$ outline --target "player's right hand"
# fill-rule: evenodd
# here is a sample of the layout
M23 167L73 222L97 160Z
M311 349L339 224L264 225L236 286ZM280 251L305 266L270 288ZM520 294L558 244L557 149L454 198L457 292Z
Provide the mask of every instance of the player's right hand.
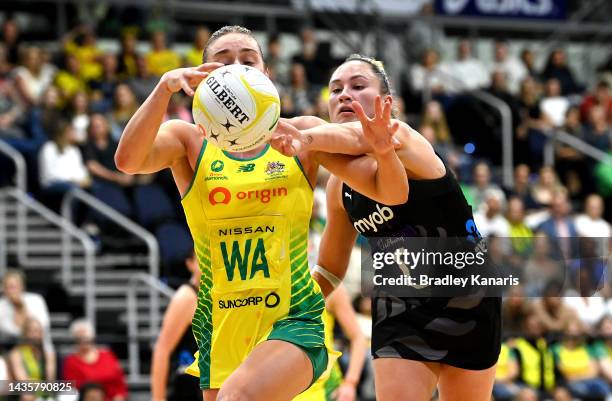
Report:
M163 74L160 81L165 85L166 89L171 93L176 93L182 89L188 96L193 96L195 92L193 88L196 88L203 79L207 77L210 72L224 65L221 63L214 62L210 63L205 63L195 67L180 68L169 71Z

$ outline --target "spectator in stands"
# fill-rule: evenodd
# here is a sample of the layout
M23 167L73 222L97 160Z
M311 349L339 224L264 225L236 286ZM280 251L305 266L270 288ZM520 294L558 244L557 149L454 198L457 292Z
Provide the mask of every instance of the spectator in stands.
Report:
M589 120L585 127L585 141L603 152L607 152L612 149L612 130L607 122L604 108L598 105L591 107L589 114Z
M593 238L597 244L596 250L598 257L607 257L609 248L609 242L612 237L612 227L607 221L603 219L604 211L604 207L603 198L598 194L590 194L585 200L584 209L584 213L575 217L575 222L576 230L579 236L584 237Z
M528 76L534 79L538 79L539 75L536 68L535 63L536 60L535 53L532 49L524 48L520 54L520 59L524 66L527 71Z
M532 188L532 197L540 206L549 206L552 201L554 193L564 189L562 185L559 182L557 175L553 168L549 166L545 166L540 169L538 179Z
M533 248L533 232L527 225L525 222L525 210L523 201L518 196L512 196L508 201L506 218L508 223L509 229L508 235L511 239L512 249L512 256L528 257L531 253Z
M63 101L65 102L70 100L77 91L86 91L88 88L85 81L81 77L81 65L77 57L73 54L67 54L65 57L65 65L63 69L60 69L56 75L55 80L55 84L61 92Z
M87 168L94 180L101 180L123 186L128 186L134 183L135 176L125 174L118 171L115 165L114 158L118 143L110 134L109 124L105 116L101 114L92 114L90 123L88 129L88 141L84 151Z
M291 66L290 75L290 83L286 90L286 94L291 98L295 115L314 115L314 105L317 99L319 93L318 89L310 87L309 83L306 78L306 72L305 67L301 63L293 62Z
M203 56L204 48L210 37L211 33L207 26L198 26L196 29L193 42L191 48L186 52L184 64L187 67L197 66L203 63Z
M6 50L7 54L7 59L10 64L14 66L18 63L19 59L19 54L21 42L19 27L16 20L13 18L7 18L4 22L2 28L2 40L1 44L3 44Z
M519 104L516 97L509 90L507 73L501 70L497 70L492 72L491 77L490 85L486 90L494 96L503 101L510 109L512 116L513 128L516 128L520 119L519 108Z
M597 332L596 334L599 339L593 343L593 348L594 352L598 361L600 371L603 377L612 385L612 314L609 313L600 320L597 326Z
M572 321L566 329L564 339L552 348L555 358L555 362L559 371L565 380L572 395L581 399L598 399L603 401L609 393L609 388L606 382L599 377L599 368L596 356L591 347L586 344L584 330L578 321Z
M30 46L22 50L21 65L14 69L15 83L17 89L27 107L31 107L37 105L40 101L45 90L52 84L56 71L56 67L43 61L40 47Z
M40 141L40 146L50 138L53 131L53 127L55 122L60 119L60 106L61 96L57 86L50 85L43 94L40 104L36 107L32 108L28 116L28 127L31 137Z
M520 82L527 76L527 70L521 61L517 58L509 56L508 44L503 41L496 41L494 45L494 61L489 67L490 74L492 75L497 71L501 72L505 75L509 92L516 95L518 92Z
M448 66L448 73L463 83L463 88L466 90L472 90L485 87L489 84L488 74L484 64L472 56L471 43L468 39L463 39L458 42L457 49L457 60L452 63Z
M121 83L116 86L113 96L114 100L112 109L109 117L109 121L113 138L117 140L119 139L123 131L129 120L138 108L139 104L134 93L130 87L130 86L124 83Z
M125 375L116 356L110 349L99 347L95 342L95 331L90 322L84 319L78 319L71 324L70 331L76 344L76 351L64 358L62 379L74 381L79 390L88 382L96 382L103 386L107 401L122 401L127 399L128 392Z
M404 36L404 47L408 60L405 60L409 63L417 63L427 49L438 49L442 46L445 36L443 28L431 22L431 18L434 14L434 8L432 3L427 1L422 3L421 9L417 17L409 20Z
M78 401L103 401L107 398L103 386L97 383L87 383L82 386L79 391L79 396Z
M99 79L91 81L89 85L92 91L91 95L92 109L98 112L106 112L110 110L113 104L113 97L116 87L120 82L118 74L118 63L116 55L110 53L106 53L101 57L102 73Z
M515 353L505 341L501 346L499 357L496 366L495 382L493 389L493 396L496 401L512 401L521 389L515 382L518 376L519 369Z
M502 326L506 334L510 337L514 337L520 334L523 327L523 322L532 312L533 305L531 301L525 294L523 285L518 285L509 287L502 304Z
M9 76L0 76L0 139L5 140L8 138L24 138L26 134L23 127L24 122L24 108L13 81Z
M121 35L121 48L117 58L117 65L118 63L117 71L118 75L121 80L127 80L136 76L137 70L136 62L139 55L136 48L137 46L138 40L136 32L128 30Z
M313 29L309 27L305 27L300 33L302 46L300 53L293 56L291 61L302 64L305 70L307 83L318 89L327 86L330 73L329 72L332 64L331 47L329 43L322 43L317 40L316 35Z
M48 308L42 296L38 294L25 291L25 276L20 270L8 269L2 279L3 291L4 296L0 300L0 328L0 332L6 336L16 339L23 335L22 329L28 317L35 317L42 326L45 336L45 345L51 349L50 332L50 320Z
M541 297L549 281L563 281L566 275L566 271L558 259L551 258L551 240L544 232L535 232L533 240L533 256L528 259L524 266L524 275L525 291L529 297Z
M78 90L73 96L66 111L66 116L74 129L75 139L74 137L75 143L79 146L84 146L87 140L87 128L90 123L90 114L89 116L90 108L89 97L86 92Z
M0 44L0 77L8 77L8 75L12 72L13 66L8 62L7 55L7 50L5 46L1 41Z
M422 125L431 127L435 133L436 143L443 145L450 144L452 141L451 134L442 108L440 103L434 100L432 100L426 105L423 117L421 123Z
M551 128L550 123L541 112L540 99L536 81L529 76L521 81L518 102L518 113L519 120L516 125L516 131L515 144L516 148L514 153L516 158L519 162L534 164L542 159L542 154L546 138L542 132Z
M564 303L576 310L579 318L583 325L589 329L595 327L598 322L606 315L606 305L605 301L596 291L592 269L588 268L591 266L585 266L577 271L579 283L578 291L572 290L568 291L564 299Z
M500 189L489 188L485 191L484 198L484 205L479 208L474 214L474 220L481 235L485 238L492 236L504 238L508 238L510 234L510 225L504 216L506 208L506 202L504 194Z
M553 195L550 206L550 217L541 224L538 229L545 233L551 240L551 255L555 260L566 261L578 255L578 246L576 226L571 215L571 205L568 198L567 191L556 191Z
M191 110L187 105L188 101L187 97L181 94L177 94L177 96L174 96L170 99L166 113L164 117L164 121L171 119L180 119L184 121L191 122L193 118L192 115Z
M102 74L102 64L101 66L102 52L97 47L95 34L92 28L82 23L66 33L63 39L63 47L66 55L74 55L79 62L80 68L79 72L80 78L86 82L99 79Z
M485 200L485 194L488 189L493 189L498 190L500 189L498 185L491 182L491 172L489 166L486 162L482 161L476 164L473 169L473 184L466 189L466 197L473 210L478 210Z
M567 186L572 198L583 199L585 190L593 186L591 174L584 160L584 155L573 147L557 141L556 148L556 156L555 167L565 186ZM564 132L582 140L584 137L584 130L580 120L580 112L578 106L570 106L566 113L565 122L562 128Z
M286 85L288 81L290 66L289 62L285 58L282 53L282 48L280 38L280 36L276 33L269 35L267 47L268 49L265 64L267 68L275 71L276 80L282 85Z
M571 394L567 388L561 386L557 386L553 391L552 396L552 400L555 401L573 401L573 398Z
M572 322L579 322L578 316L575 310L570 306L563 302L562 293L562 283L557 281L551 281L545 286L542 296L533 300L533 312L542 324L545 331L546 331L555 338L559 338L560 335L565 332Z
M431 89L432 96L437 97L442 96L446 94L448 83L448 78L445 72L439 65L439 55L434 49L427 49L422 56L420 63L412 65L410 72L410 81L412 89L420 93L427 88Z
M573 74L568 65L565 51L559 48L552 51L549 56L548 60L541 74L542 80L547 81L551 79L556 79L560 85L560 94L564 96L581 92L581 86L576 81Z
M530 388L521 388L521 389L514 400L517 401L539 401L538 393L534 390Z
M145 58L142 56L138 56L136 60L136 66L137 72L136 76L129 79L127 83L135 94L139 103L142 103L146 99L158 82L158 78L154 77L150 72Z
M23 323L22 334L21 338L17 345L9 352L8 358L11 372L15 380L27 380L46 381L50 382L56 380L56 358L55 353L51 347L46 347L43 340L44 336L44 329L41 323L36 316L28 316ZM33 396L31 400L36 399Z
M181 67L182 63L179 54L167 47L165 31L154 31L151 36L151 51L145 55L148 68L152 75L159 77L168 71Z
M519 383L528 387L533 390L537 391L542 395L552 390L555 386L555 370L554 359L549 344L545 338L545 332L539 319L535 314L531 314L525 318L523 325L523 336L516 339L513 345L516 352L517 359L519 366Z
M71 189L75 187L80 187L84 188L90 186L90 177L82 158L81 152L76 145L76 134L74 128L70 124L65 121L60 121L57 128L53 134L53 139L45 143L40 151L39 160L40 183L43 190L43 196L50 206L59 209L60 204L64 194Z
M589 118L591 108L597 105L602 106L605 111L606 117L608 124L612 123L612 96L610 93L610 84L604 80L600 80L596 86L594 92L587 94L584 98L580 107L582 121L587 122Z
M564 125L566 113L570 106L569 99L562 94L559 80L555 78L550 78L545 81L544 90L544 94L540 104L541 112L554 127L560 127Z
M529 211L541 207L535 200L532 195L532 186L530 182L530 169L528 165L524 164L519 164L514 168L513 181L513 188L505 188L505 193L508 198L512 196L520 198L525 209Z

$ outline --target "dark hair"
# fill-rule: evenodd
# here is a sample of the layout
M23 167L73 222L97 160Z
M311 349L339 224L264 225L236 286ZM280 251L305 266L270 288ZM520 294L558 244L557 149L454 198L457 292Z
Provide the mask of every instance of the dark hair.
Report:
M384 95L392 95L391 89L388 76L384 68L383 63L373 58L358 54L350 54L344 61L344 63L352 61L359 61L363 62L367 64L371 67L372 72L377 76L381 84L381 89Z
M87 382L80 388L78 401L82 401L85 400L86 394L90 391L97 390L101 391L106 397L106 393L103 386L100 384L96 382Z
M244 27L236 25L231 26L224 26L213 33L210 37L204 49L202 60L205 64L207 58L208 52L209 47L219 38L228 34L235 33L239 33L251 37L257 44L258 50L263 59L263 53L261 47L259 43L255 38L252 32L248 29Z
M352 61L359 61L368 64L370 67L372 72L375 74L379 81L381 86L381 90L384 95L388 95L394 97L393 91L390 85L389 77L385 70L382 62L373 58L369 57L359 54L351 54L344 60L343 64ZM397 117L398 113L396 105L393 105L392 111L391 113L393 118Z

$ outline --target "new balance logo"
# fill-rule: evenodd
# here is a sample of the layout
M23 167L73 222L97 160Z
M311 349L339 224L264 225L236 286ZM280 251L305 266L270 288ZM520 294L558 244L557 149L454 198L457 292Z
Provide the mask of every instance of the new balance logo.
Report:
M247 163L249 164L244 164L239 166L238 171L239 172L251 172L254 170L255 164L253 163Z
M378 232L378 226L383 224L388 221L394 218L394 214L391 208L386 206L382 207L378 203L376 206L377 211L370 214L366 217L361 219L354 222L355 229L361 233L364 233L368 231Z

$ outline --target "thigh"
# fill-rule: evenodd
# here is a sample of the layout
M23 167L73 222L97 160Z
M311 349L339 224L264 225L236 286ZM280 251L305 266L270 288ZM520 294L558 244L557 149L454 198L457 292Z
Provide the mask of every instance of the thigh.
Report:
M373 364L375 376L375 381L376 399L379 401L429 401L436 386L440 369L440 364L432 362L425 362L396 358L379 358L374 360Z
M481 370L470 370L458 368L448 365L441 365L438 387L440 394L440 401L489 401L491 398L496 369L495 365L487 369Z
M219 391L218 389L209 389L207 390L203 390L203 401L216 401L217 395Z
M313 375L313 368L310 360L304 351L297 346L286 341L274 340L268 340L256 346L239 368L230 375L221 388L217 397L217 401L234 400L257 401L289 401L297 395L308 388L312 381Z

